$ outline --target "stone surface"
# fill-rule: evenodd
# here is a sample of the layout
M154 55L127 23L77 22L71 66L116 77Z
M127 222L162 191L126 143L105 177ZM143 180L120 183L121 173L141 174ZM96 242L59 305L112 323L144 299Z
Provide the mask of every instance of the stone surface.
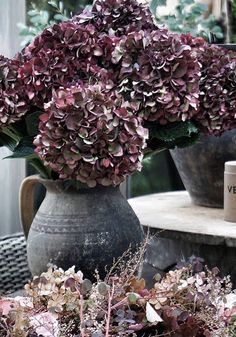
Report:
M227 222L223 220L223 209L205 207L192 204L189 196L186 191L182 191L178 192L173 192L154 194L130 199L129 202L132 207L139 218L141 223L145 227L150 228L151 232L161 232L161 236L177 239L181 239L198 243L213 245L225 244L230 247L236 247L236 223Z
M192 204L186 191L180 192L175 192L155 194L131 199L129 201L132 207L138 216L145 229L149 228L150 233L154 235L149 243L142 272L142 276L147 280L148 287L153 284L152 276L156 273L162 274L175 267L176 264L182 261L185 262L192 256L202 257L207 265L211 268L217 266L221 271L222 275L226 275L230 274L235 288L236 284L236 270L234 267L236 263L236 223L227 222L223 220L223 210L219 209L197 206Z

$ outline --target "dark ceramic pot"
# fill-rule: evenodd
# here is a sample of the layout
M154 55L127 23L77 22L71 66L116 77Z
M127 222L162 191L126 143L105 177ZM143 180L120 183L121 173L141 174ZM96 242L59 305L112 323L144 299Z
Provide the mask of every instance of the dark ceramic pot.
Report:
M223 208L224 169L224 163L227 161L236 160L236 130L232 130L224 133L221 137L208 136L202 136L196 144L188 148L171 150L170 152L181 177L184 185L186 189L189 193L192 200L195 204L210 207ZM232 50L236 50L236 44L221 44L218 46Z
M192 146L187 148L171 150L171 155L173 159L186 189L189 193L192 200L195 204L210 207L223 208L224 180L224 163L227 161L236 160L236 130L232 130L224 133L221 137L207 136L201 136L198 142Z
M131 243L134 246L140 243L143 238L143 232L137 217L125 198L123 197L118 188L108 187L100 187L77 190L73 188L65 189L61 181L54 181L41 179L37 176L32 176L25 179L22 184L20 194L20 207L22 224L27 240L27 250L29 267L33 275L38 275L47 269L48 262L54 264L65 269L75 265L77 269L81 269L86 277L92 279L96 267L103 278L105 271L105 266L111 267L114 258L118 258L128 248ZM46 195L37 213L34 218L33 203L34 186L39 183L46 187Z

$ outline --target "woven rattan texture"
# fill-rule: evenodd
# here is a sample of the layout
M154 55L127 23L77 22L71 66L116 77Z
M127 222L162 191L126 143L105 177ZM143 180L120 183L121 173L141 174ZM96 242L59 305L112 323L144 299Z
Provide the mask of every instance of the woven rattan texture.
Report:
M18 233L13 235L0 238L0 295L14 292L23 288L25 284L31 277L27 262L26 247L26 243L25 238L22 233Z

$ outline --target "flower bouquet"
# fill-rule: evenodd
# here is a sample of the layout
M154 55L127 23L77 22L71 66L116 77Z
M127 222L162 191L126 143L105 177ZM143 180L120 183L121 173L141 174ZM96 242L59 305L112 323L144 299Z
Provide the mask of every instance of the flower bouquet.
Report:
M35 278L25 286L27 297L5 298L0 299L0 336L19 337L119 337L128 336L132 337L149 336L162 337L166 336L175 337L231 337L235 335L235 308L236 294L232 289L229 277L221 278L217 268L210 270L201 264L200 259L194 258L191 263L169 272L165 276L155 275L153 288L147 289L145 285L145 280L138 278L135 274L143 252L143 246L133 256L128 252L116 263L103 282L97 274L97 281L93 283L89 280L83 278L82 272L75 272L74 266L66 271L52 267L46 272Z
M24 157L37 169L44 178L78 181L92 187L98 185L119 185L126 176L141 168L143 155L175 146L186 146L195 141L200 132L216 135L235 127L235 83L236 53L214 46L210 46L201 38L193 38L189 35L179 36L156 24L148 7L133 0L97 0L90 10L86 9L69 20L47 28L11 60L1 56L0 63L0 145L8 146L13 152L12 158Z

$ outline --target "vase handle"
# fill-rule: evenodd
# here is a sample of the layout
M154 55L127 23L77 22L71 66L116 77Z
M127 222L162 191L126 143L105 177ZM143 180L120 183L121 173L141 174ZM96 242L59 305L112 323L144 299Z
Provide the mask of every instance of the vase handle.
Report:
M34 193L35 187L38 183L42 183L42 179L37 175L33 175L24 179L20 187L19 198L19 207L21 224L26 238L27 239L30 228L33 220L35 216L34 203Z

